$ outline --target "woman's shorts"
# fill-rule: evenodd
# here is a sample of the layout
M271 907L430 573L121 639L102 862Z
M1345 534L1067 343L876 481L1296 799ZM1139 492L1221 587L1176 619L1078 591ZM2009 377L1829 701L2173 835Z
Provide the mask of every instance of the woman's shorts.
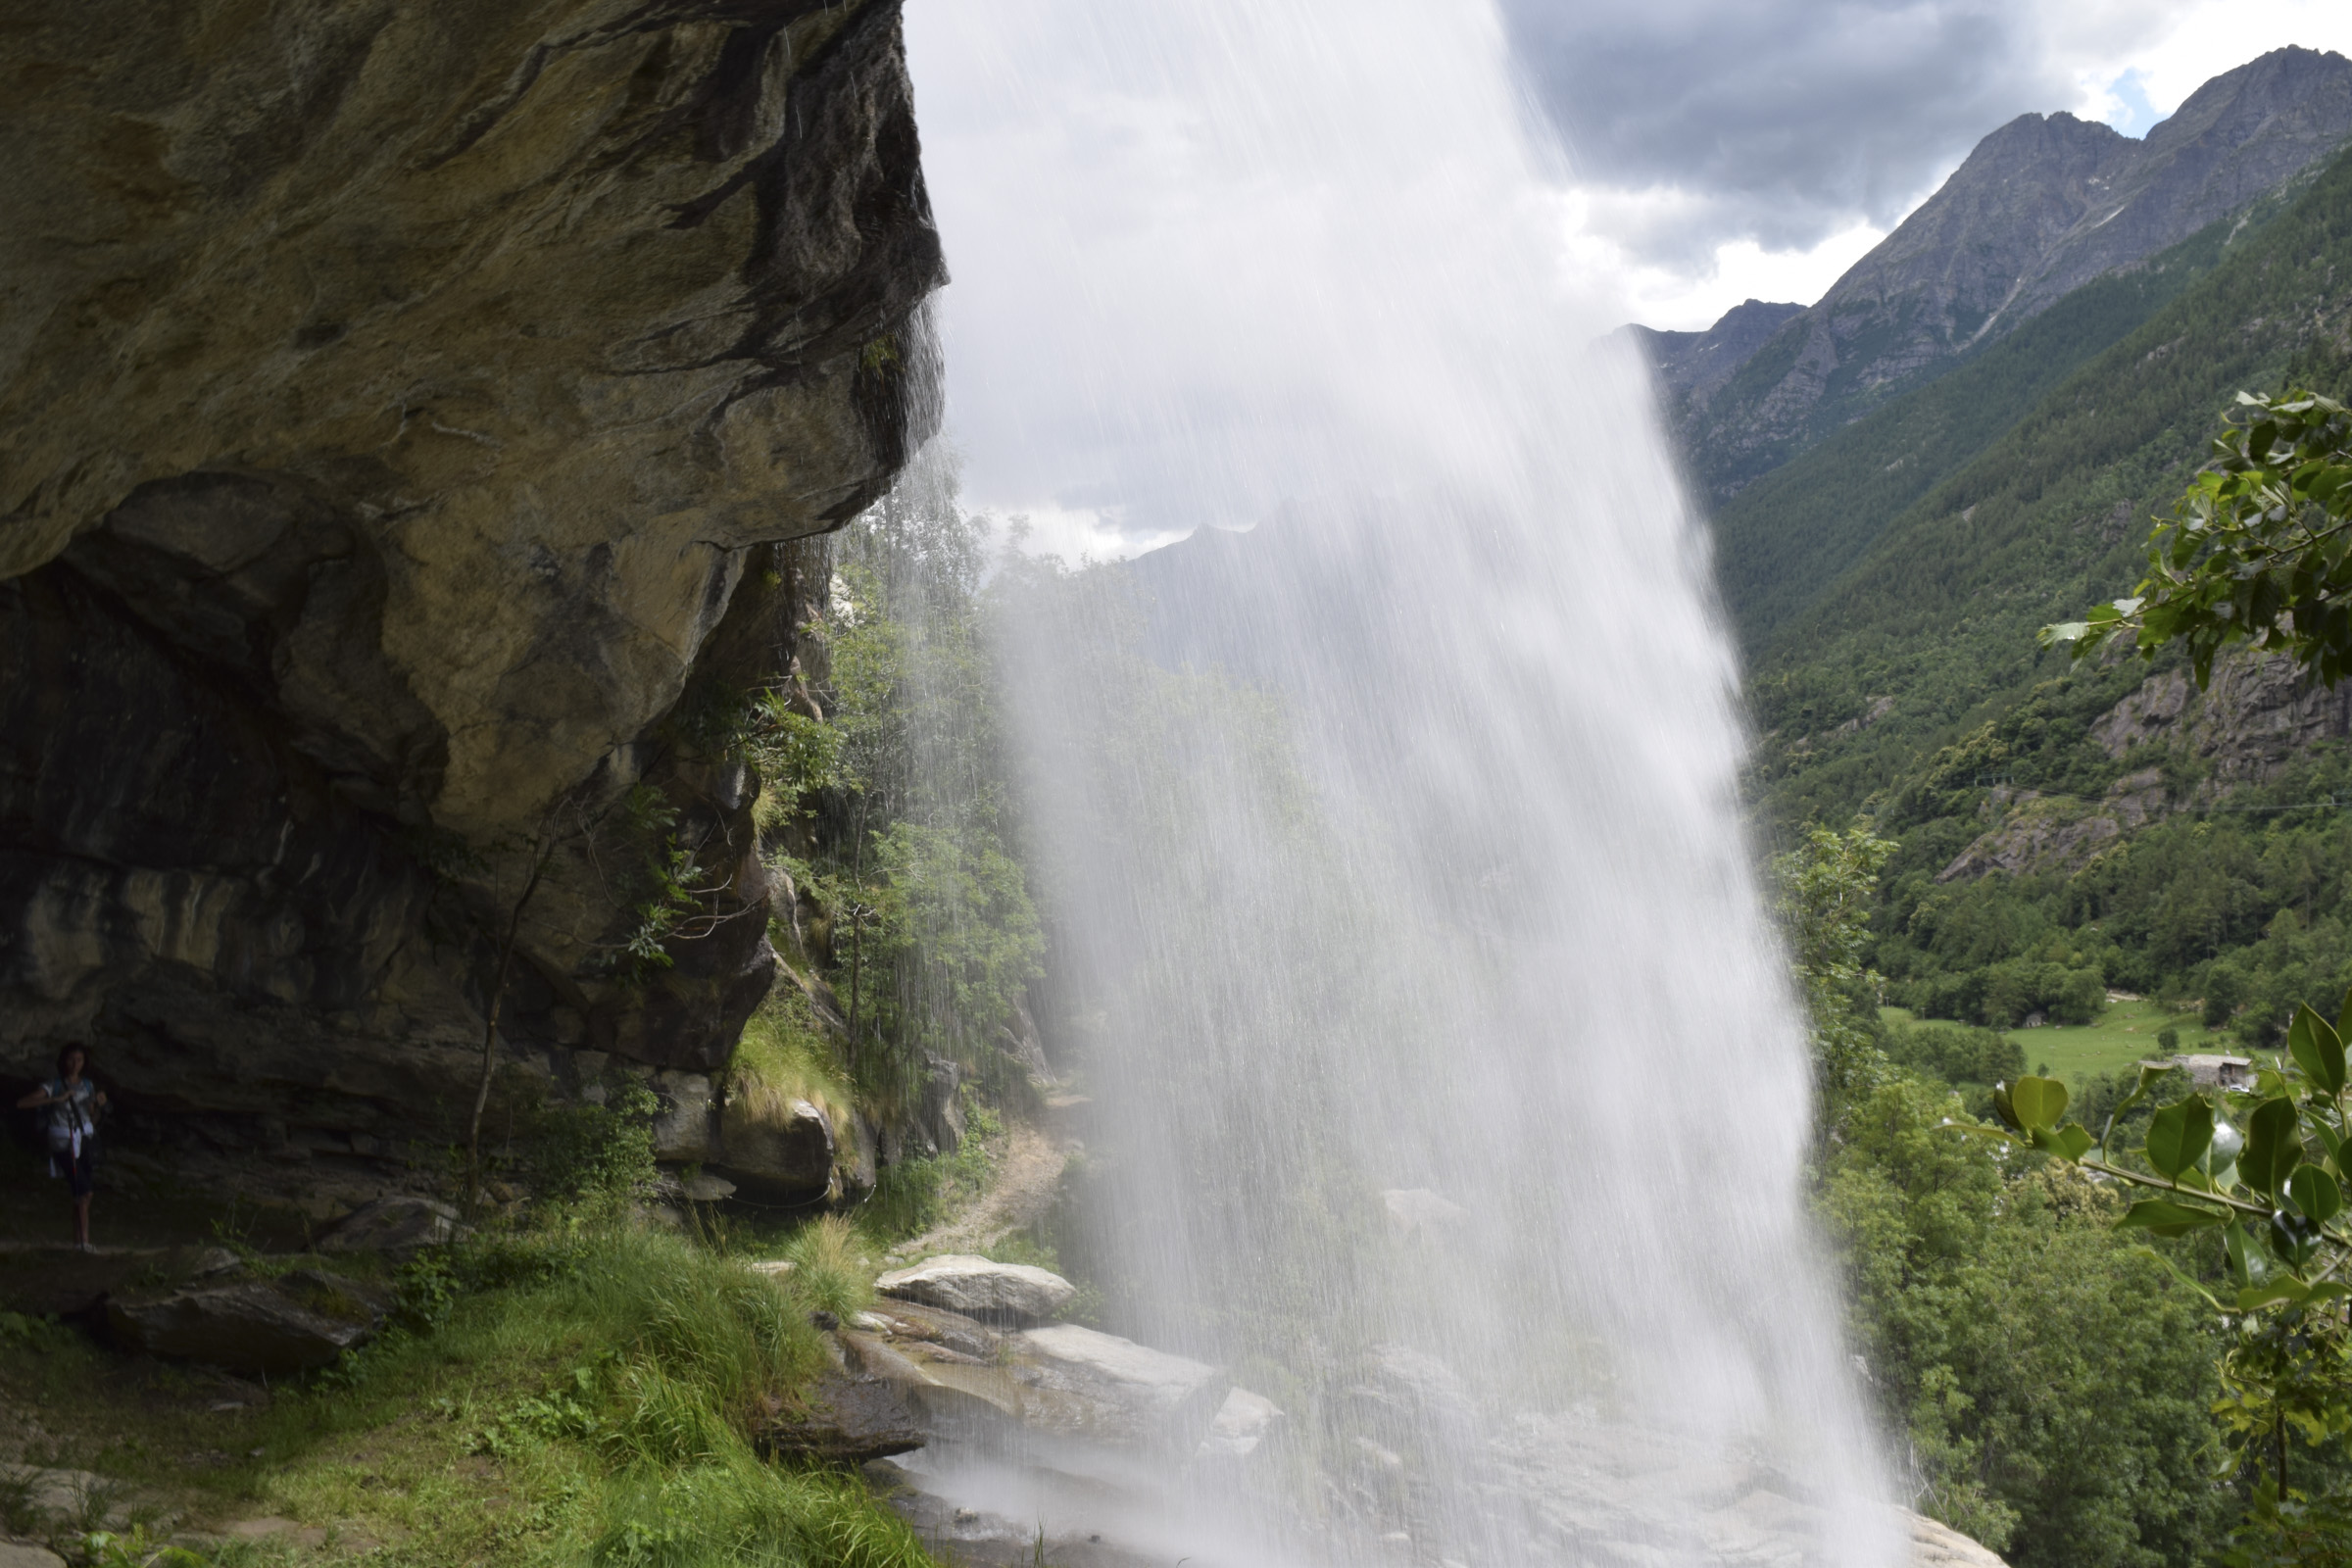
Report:
M90 1196L94 1190L94 1177L97 1150L94 1138L83 1138L78 1155L67 1151L59 1151L52 1155L52 1171L67 1178L72 1196L77 1199Z

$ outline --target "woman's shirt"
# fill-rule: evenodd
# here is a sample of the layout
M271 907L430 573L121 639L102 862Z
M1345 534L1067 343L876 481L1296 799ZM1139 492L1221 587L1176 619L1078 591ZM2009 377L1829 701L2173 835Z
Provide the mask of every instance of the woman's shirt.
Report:
M50 1128L68 1134L79 1132L86 1136L94 1132L94 1104L96 1090L94 1083L86 1076L69 1087L62 1079L51 1079L43 1085L44 1092L53 1098L47 1107Z

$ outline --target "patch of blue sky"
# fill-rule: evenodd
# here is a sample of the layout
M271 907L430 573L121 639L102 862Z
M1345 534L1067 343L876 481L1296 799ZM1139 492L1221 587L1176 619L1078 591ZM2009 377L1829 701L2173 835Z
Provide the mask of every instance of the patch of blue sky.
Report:
M2111 106L2105 117L2107 123L2122 134L2135 138L2141 137L2165 116L2154 108L2147 97L2145 80L2139 68L2135 67L2122 73L2106 87Z

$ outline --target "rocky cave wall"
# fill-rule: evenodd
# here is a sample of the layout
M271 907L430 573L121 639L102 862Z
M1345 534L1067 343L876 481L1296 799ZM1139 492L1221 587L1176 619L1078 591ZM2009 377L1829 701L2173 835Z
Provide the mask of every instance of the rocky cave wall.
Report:
M746 770L695 740L689 708L786 671L812 537L870 503L935 418L919 304L944 276L925 195L895 0L206 1L161 9L124 0L37 0L10 23L7 155L0 163L0 1088L34 1077L63 1042L89 1040L126 1116L119 1148L165 1147L184 1171L209 1151L269 1191L318 1206L400 1181L410 1148L448 1140L468 1106L501 937L541 844L547 872L523 909L500 1024L507 1063L577 1089L581 1054L693 1072L721 1064L773 972ZM659 786L726 915L648 980L615 973L642 858L620 806L640 782Z

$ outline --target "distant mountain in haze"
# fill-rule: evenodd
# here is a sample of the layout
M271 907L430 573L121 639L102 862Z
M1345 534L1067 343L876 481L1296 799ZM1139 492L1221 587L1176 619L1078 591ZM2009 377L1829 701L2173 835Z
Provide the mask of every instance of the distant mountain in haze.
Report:
M1943 186L1807 310L1745 302L1703 334L1632 330L1649 351L1690 471L1717 504L1889 398L1936 378L2094 278L2131 270L2305 172L2352 138L2352 60L2289 46L2212 78L2141 141L2065 113L2023 116L1986 136Z

